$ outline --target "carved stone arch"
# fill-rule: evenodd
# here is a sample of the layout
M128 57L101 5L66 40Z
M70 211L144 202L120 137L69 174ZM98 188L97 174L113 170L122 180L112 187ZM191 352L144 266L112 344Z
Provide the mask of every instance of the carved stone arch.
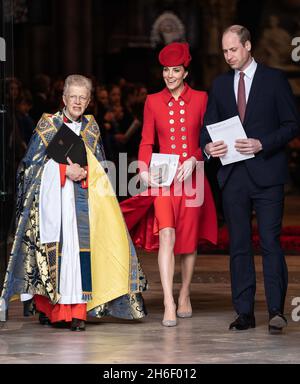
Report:
M155 47L160 44L164 44L165 45L175 41L180 41L185 40L186 34L186 29L183 23L178 16L174 13L170 11L165 11L156 19L153 25L150 37L151 45Z

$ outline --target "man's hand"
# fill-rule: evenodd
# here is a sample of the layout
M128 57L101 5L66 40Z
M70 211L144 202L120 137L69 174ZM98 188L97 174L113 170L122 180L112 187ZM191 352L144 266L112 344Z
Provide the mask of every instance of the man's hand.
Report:
M157 174L153 175L152 176L150 172L144 171L140 173L140 176L142 180L147 186L156 187L156 188L159 187L160 180L160 176Z
M182 182L188 178L192 173L197 163L197 159L193 156L192 157L188 159L178 167L177 180L180 182Z
M227 153L228 149L227 145L223 142L225 141L215 141L217 142L213 142L206 144L205 149L206 154L215 158L218 158L223 156Z
M240 139L236 140L236 144L235 146L236 150L242 154L248 155L255 154L262 150L262 145L260 141L256 139L250 138L246 138L248 139Z
M77 163L73 163L69 157L67 157L67 160L69 164L66 168L66 176L73 181L80 181L86 178L87 174L87 171L78 164Z

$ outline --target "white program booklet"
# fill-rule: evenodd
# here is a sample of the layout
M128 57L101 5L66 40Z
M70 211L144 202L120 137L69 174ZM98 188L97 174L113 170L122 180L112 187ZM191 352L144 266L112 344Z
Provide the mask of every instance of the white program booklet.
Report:
M247 139L247 137L239 117L235 116L231 118L211 125L207 125L207 129L212 140L214 142L222 140L227 144L228 148L228 152L224 156L220 157L220 162L224 165L252 158L255 156L253 154L249 155L242 154L238 152L235 148L235 141L238 139Z
M179 158L180 156L175 154L171 154L153 153L151 158L150 167L150 172L157 173L161 176L161 181L160 186L170 186L176 174L179 162Z

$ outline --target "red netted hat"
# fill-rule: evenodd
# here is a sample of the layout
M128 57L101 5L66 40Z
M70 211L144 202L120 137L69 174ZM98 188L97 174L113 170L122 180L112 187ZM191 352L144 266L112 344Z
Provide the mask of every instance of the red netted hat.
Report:
M175 66L182 65L187 68L191 60L191 56L189 50L189 44L187 43L174 42L174 43L169 44L162 49L159 54L159 61L161 65L171 67Z

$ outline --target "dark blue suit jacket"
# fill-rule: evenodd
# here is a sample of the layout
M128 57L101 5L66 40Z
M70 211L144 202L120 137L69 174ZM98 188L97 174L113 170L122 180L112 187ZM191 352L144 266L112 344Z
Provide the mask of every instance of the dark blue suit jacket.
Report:
M287 181L288 173L287 161L285 151L285 145L292 139L299 134L300 119L292 92L288 82L282 71L258 64L253 80L249 96L243 125L248 138L255 138L261 141L263 149L252 158L244 161L254 182L262 187L282 184ZM205 126L236 116L238 112L234 90L234 70L218 77L214 82L210 93L201 136L201 147L203 151L205 145L212 141ZM223 187L230 174L234 164L220 166L217 177L221 188Z

